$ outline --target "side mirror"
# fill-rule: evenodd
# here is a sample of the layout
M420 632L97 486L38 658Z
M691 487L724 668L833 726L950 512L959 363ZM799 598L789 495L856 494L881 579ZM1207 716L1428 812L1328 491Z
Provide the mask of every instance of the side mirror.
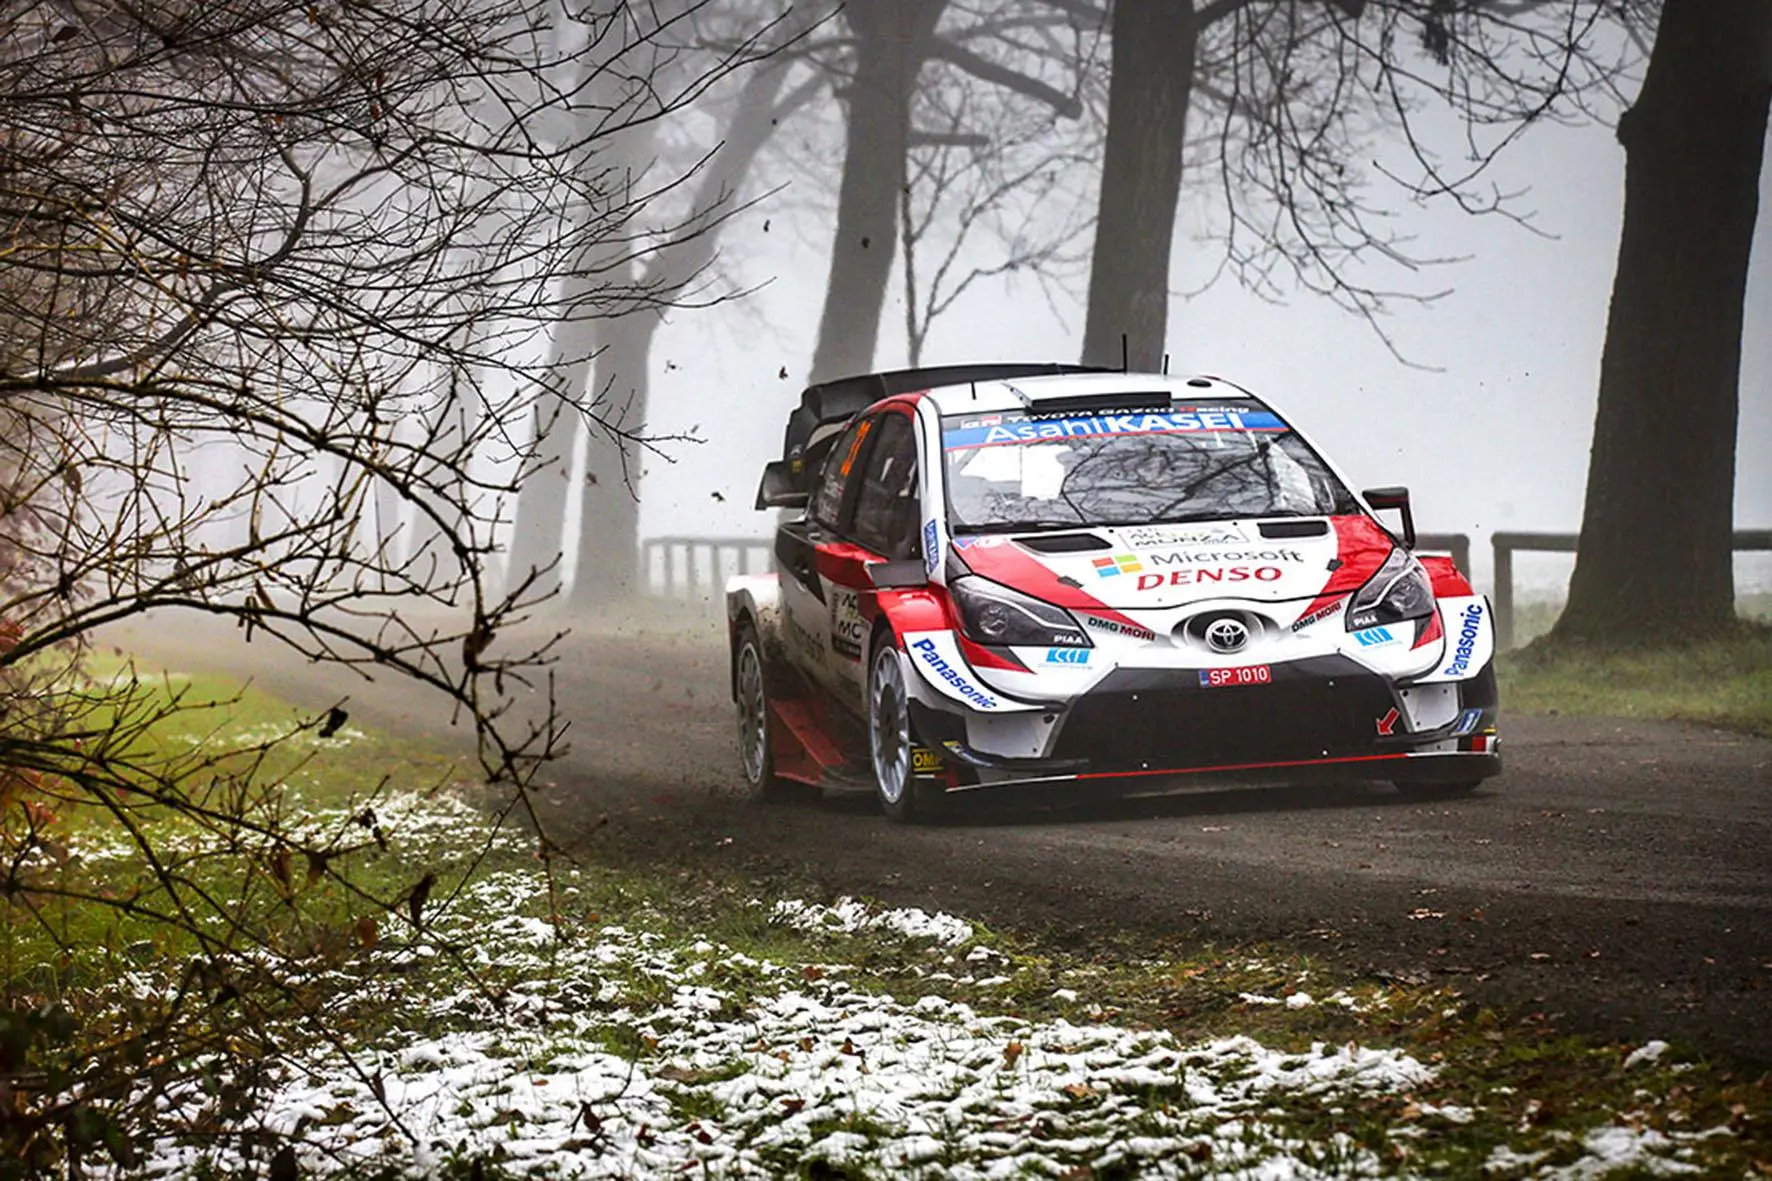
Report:
M1417 538L1408 488L1400 486L1389 486L1365 490L1362 495L1373 510L1400 510L1403 526L1405 548L1415 548Z
M769 508L804 508L809 502L809 492L799 489L788 460L776 460L766 464L754 506L758 510Z
M908 589L926 586L928 581L927 574L923 562L919 559L910 559L867 563L866 570L872 584L877 589Z

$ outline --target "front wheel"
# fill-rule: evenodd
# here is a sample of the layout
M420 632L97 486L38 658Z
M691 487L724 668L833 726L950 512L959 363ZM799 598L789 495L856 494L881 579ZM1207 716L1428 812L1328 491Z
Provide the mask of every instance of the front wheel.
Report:
M870 664L867 701L871 764L878 799L885 815L898 822L930 818L937 811L942 797L933 791L919 789L913 770L913 740L909 721L908 694L902 662L890 635L882 636L875 649Z

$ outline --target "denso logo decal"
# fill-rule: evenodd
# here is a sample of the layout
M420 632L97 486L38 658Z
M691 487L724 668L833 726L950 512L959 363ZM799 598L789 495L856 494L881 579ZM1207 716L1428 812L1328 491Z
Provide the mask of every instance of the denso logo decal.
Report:
M1465 608L1461 616L1462 622L1451 663L1443 671L1444 676L1461 676L1467 672L1480 632L1480 626L1484 613L1481 605L1473 603Z
M1280 579L1284 574L1278 567L1270 566L1253 567L1233 566L1175 570L1166 576L1161 574L1141 574L1137 582L1137 589L1143 591L1165 586L1183 586L1222 582L1239 582L1252 580L1268 582Z
M963 698L985 709L996 709L999 704L993 697L974 686L969 680L940 655L935 643L927 637L916 641L911 646L918 656L939 678L945 681Z

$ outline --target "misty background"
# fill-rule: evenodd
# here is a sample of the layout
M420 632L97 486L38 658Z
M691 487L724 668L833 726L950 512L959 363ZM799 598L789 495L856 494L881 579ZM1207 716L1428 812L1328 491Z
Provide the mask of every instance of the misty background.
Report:
M1430 305L1396 301L1382 325L1410 365L1398 360L1367 324L1307 292L1276 306L1243 289L1228 275L1211 282L1223 249L1207 236L1222 219L1210 179L1185 171L1168 342L1172 372L1207 372L1241 384L1282 407L1360 487L1406 483L1422 530L1471 534L1475 581L1490 584L1489 534L1495 530L1578 531L1623 204L1624 152L1607 125L1533 127L1498 159L1490 178L1531 221L1531 230L1499 216L1474 217L1444 204L1411 205L1391 194L1416 256L1457 259L1401 278L1414 292L1448 292ZM646 464L640 490L641 535L769 535L773 518L750 508L763 462L778 455L783 422L804 388L828 269L837 156L820 176L799 151L766 164L753 189L776 186L724 229L721 270L734 285L756 289L736 303L670 312L653 352L650 434L695 433L703 443L672 443ZM1049 301L1045 290L1026 274L977 285L931 327L924 363L1076 359L1083 335L1081 272ZM1745 319L1735 510L1736 528L1772 527L1772 268L1772 180L1764 176ZM1574 556L1525 553L1516 556L1516 579L1523 592L1561 592ZM896 266L875 363L882 370L907 364L902 281ZM841 145L840 107L816 104L778 132L779 140ZM1738 592L1772 588L1772 554L1742 553L1734 558ZM986 235L967 248L983 264L1003 248ZM1098 177L1091 169L1071 186L1091 199Z

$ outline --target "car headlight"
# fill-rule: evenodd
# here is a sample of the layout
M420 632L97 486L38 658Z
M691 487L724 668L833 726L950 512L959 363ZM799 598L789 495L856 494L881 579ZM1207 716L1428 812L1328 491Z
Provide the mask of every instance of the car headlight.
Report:
M1076 619L1063 609L974 575L955 579L948 588L958 612L961 629L968 638L980 644L1004 646L1092 647L1091 642Z
M1346 629L1353 632L1381 624L1402 622L1426 617L1435 610L1435 601L1428 575L1407 549L1396 547L1379 570L1353 597L1346 614Z

